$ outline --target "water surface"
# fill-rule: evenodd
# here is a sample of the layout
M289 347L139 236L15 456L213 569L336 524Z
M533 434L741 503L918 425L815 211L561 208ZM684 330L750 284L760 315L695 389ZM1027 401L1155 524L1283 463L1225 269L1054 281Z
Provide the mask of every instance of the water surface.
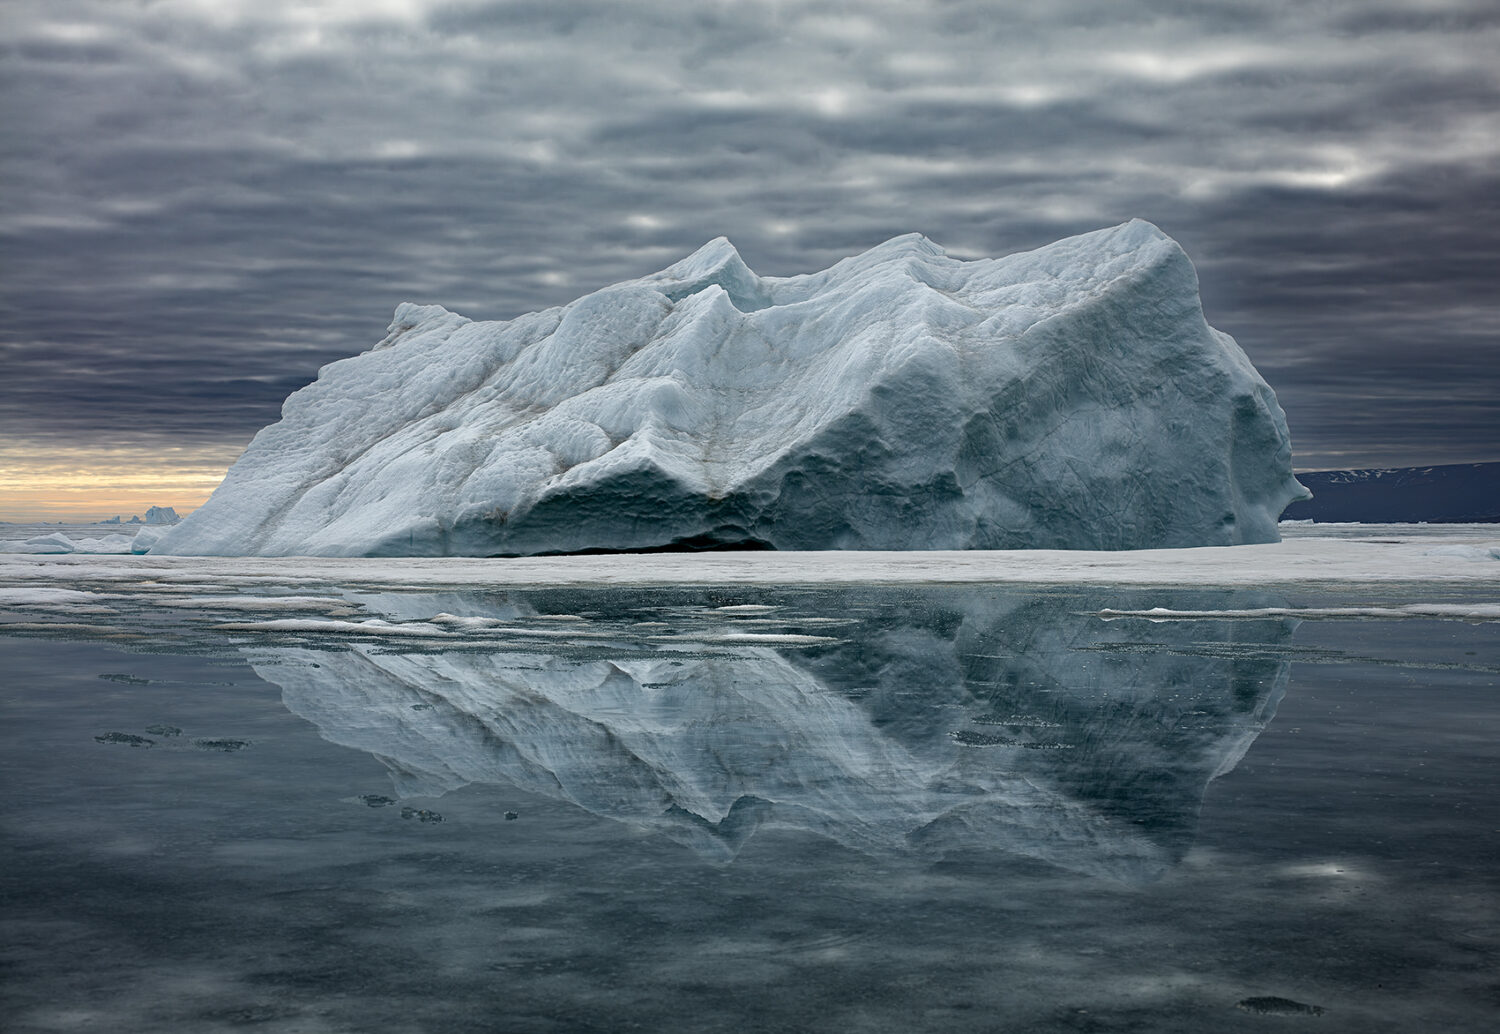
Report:
M16 1030L516 1031L1009 1030L1109 1031L1486 1029L1500 1002L1497 972L1496 623L1447 620L1101 619L1101 610L1240 611L1372 601L1325 591L913 586L370 592L301 584L154 594L148 586L105 604L60 600L10 611L0 645L5 671L1 871L5 1013ZM1476 598L1385 587L1380 604Z

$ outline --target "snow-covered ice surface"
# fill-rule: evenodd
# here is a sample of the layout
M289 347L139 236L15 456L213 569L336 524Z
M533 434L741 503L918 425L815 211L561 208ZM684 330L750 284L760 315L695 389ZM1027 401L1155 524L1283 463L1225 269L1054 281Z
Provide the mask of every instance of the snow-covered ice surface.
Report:
M436 306L401 305L384 340L364 354L326 366L316 382L287 398L281 421L261 431L209 501L151 547L153 553L187 555L490 556L585 550L744 545L797 549L1143 548L1275 541L1282 508L1306 493L1292 478L1287 424L1273 394L1232 339L1204 322L1194 268L1179 246L1149 223L1135 221L1006 258L960 262L920 235L902 236L817 273L786 278L757 277L723 238L659 273L604 289L565 306L502 323L476 323Z
M1315 583L1358 585L1395 582L1500 585L1500 527L1493 525L1290 526L1286 541L1253 545L1130 551L1105 550L728 552L505 558L307 558L127 556L34 556L0 553L0 586L141 583L157 587L197 585L317 585L417 587L668 585L796 585L955 583L995 584L1240 586Z

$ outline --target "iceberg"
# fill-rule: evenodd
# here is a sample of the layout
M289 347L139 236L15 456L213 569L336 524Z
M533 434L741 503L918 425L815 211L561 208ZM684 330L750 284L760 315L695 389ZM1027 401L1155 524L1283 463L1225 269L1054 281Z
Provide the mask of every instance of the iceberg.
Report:
M1307 494L1292 476L1288 426L1273 393L1232 338L1207 326L1195 271L1183 249L1155 226L1138 220L1005 258L959 261L919 234L898 237L820 272L783 278L757 276L723 237L658 273L605 288L566 305L503 322L475 322L435 305L402 304L382 341L365 353L323 367L316 381L287 398L280 421L261 430L209 500L150 547L154 555L495 556L604 551L735 548L900 550L1033 548L1124 549L1275 542L1282 508Z
M27 539L0 542L0 552L28 554L67 554L76 553L99 554L125 554L131 552L134 537L126 534L108 534L97 537L72 537L60 531Z

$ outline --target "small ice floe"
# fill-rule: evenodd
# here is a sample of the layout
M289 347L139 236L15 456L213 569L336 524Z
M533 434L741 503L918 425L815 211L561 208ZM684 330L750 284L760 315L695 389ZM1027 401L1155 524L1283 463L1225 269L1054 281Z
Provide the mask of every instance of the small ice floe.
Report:
M1438 556L1455 557L1477 561L1485 561L1500 560L1500 543L1485 543L1483 544L1453 544L1435 547L1424 551L1423 556Z
M1107 621L1125 618L1137 618L1154 622L1221 619L1239 620L1265 618L1328 619L1368 619L1389 620L1412 619L1444 619L1474 621L1500 620L1500 604L1475 603L1471 604L1415 604L1395 606L1379 606L1304 608L1276 607L1244 609L1206 610L1177 610L1159 607L1146 610L1126 610L1104 609L1097 612L1097 616Z
M670 639L676 642L697 642L715 644L754 645L781 645L792 646L817 645L840 642L833 637L788 633L784 634L744 632L742 633L719 633L702 635L658 636L652 639Z
M89 591L47 587L18 586L0 589L0 607L69 605L84 603L96 603L101 597L97 594Z
M156 606L212 610L276 611L336 611L350 612L348 605L342 598L309 596L175 596L151 600Z
M76 590L39 586L20 586L12 588L0 588L0 610L18 610L41 611L53 614L84 615L97 614L116 614L117 610L106 602L123 598L113 594L101 594L83 590Z
M378 619L359 621L301 618L284 618L258 621L227 622L214 625L219 630L232 631L362 635L373 636L410 636L426 638L450 638L457 634L430 624L418 622L397 624Z
M569 616L554 617L549 615L535 615L533 620L557 620L570 627L538 628L512 624L495 618L476 616L457 616L446 613L439 613L427 619L430 623L477 634L481 633L493 638L513 636L547 639L587 639L604 637L603 633L581 630L575 626L580 623L585 623L586 619Z

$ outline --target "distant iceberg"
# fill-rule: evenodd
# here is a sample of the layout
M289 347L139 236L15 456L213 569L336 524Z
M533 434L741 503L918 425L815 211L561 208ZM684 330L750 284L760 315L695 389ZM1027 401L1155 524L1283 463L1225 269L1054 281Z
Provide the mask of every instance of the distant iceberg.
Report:
M32 554L62 554L79 553L102 554L126 554L132 551L134 536L126 534L110 534L94 537L73 537L60 531L26 539L0 542L0 552Z
M56 525L60 530L28 535L18 538L0 537L0 553L39 554L144 554L181 520L173 507L151 506L143 519L137 514L126 520L119 515L89 523ZM43 525L20 525L27 530L39 530Z
M1291 475L1289 431L1274 395L1232 339L1205 324L1192 265L1178 245L1150 223L1134 221L1000 259L958 261L921 235L901 236L814 275L758 277L722 237L662 272L602 289L565 306L501 322L476 323L437 306L401 305L385 339L368 352L330 365L284 403L282 420L260 432L208 502L159 540L152 553L224 555L521 555L553 552L711 548L844 549L1146 548L1275 541L1282 508L1307 494Z

